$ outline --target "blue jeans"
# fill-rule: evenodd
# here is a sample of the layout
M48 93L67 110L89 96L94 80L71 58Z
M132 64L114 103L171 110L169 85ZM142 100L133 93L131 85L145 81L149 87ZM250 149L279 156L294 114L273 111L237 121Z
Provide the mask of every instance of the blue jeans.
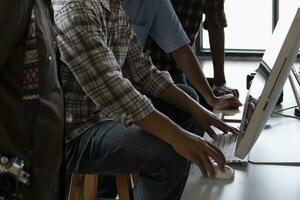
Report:
M170 72L170 74L175 84L180 84L187 85L187 80L185 76L182 72Z
M120 124L114 121L105 121L88 130L84 134L67 144L66 151L67 169L72 172L89 173L140 173L140 178L134 190L134 199L139 200L179 200L185 185L189 170L190 162L176 153L174 149L168 144L148 133L139 127L134 125L126 129ZM158 99L152 99L154 106L169 117L178 124L188 131L193 131L195 124L190 114L174 107ZM187 86L179 86L183 89L196 100L198 100L195 91Z

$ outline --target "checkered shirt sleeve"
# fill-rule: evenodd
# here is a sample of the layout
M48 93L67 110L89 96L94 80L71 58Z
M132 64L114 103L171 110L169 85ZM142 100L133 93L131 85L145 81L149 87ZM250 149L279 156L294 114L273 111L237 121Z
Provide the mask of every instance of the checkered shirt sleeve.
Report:
M58 44L61 54L61 59L64 64L62 68L62 78L66 101L66 110L73 115L73 123L83 126L85 122L96 123L103 120L105 117L99 117L98 120L92 119L95 113L100 112L107 118L120 122L125 126L129 126L136 121L146 117L153 112L154 108L150 100L144 95L137 90L135 85L139 85L149 94L155 96L159 96L161 92L171 85L172 81L168 73L159 71L143 53L137 39L123 10L113 4L111 13L106 9L98 1L88 1L94 3L86 3L83 1L68 4L61 9L55 17L55 20L58 33Z

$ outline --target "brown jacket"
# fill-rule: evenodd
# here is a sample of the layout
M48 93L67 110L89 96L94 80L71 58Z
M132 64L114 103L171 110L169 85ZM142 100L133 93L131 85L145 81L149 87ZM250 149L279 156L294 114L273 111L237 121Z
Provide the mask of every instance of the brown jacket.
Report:
M62 91L58 79L57 72L55 47L53 38L52 25L48 13L48 9L44 1L40 0L22 0L1 0L0 7L0 115L0 154L4 154L14 156L19 156L25 160L26 169L31 173L31 183L29 187L22 187L23 193L26 200L56 200L60 199L59 195L60 189L60 177L63 154L63 122L64 120ZM36 17L39 29L38 33L40 77L40 97L39 102L35 109L36 115L34 119L30 119L24 109L24 105L22 101L22 85L24 61L25 39L28 29L28 24L30 19L32 3L36 13ZM26 110L30 113L30 108Z

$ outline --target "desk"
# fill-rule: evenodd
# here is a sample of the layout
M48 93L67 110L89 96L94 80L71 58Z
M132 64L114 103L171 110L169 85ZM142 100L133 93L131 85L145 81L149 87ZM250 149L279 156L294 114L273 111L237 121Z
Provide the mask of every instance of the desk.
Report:
M235 165L231 166L235 169L235 178L231 181L202 177L202 173L196 165L192 164L188 180L182 196L181 200L300 200L300 165L287 165L255 164L249 163L246 167ZM280 121L288 125L290 121L294 126L293 130L299 133L296 139L300 145L300 122L287 118L272 118L268 121L273 125L274 129L277 127L274 125ZM294 98L289 89L284 91L284 101L283 106L288 107L295 104ZM286 126L279 126L277 128L284 127L276 131L282 131L286 132ZM289 114L293 113L292 109Z
M267 123L267 128L264 129L258 139L251 151L248 158L250 162L257 163L280 163L287 164L300 163L300 120L281 117L272 117Z
M249 163L247 167L237 166L232 166L235 170L235 178L231 181L207 178L202 176L201 172L195 164L192 165L190 170L189 181L188 181L182 196L182 200L300 200L300 166L263 165L253 164Z

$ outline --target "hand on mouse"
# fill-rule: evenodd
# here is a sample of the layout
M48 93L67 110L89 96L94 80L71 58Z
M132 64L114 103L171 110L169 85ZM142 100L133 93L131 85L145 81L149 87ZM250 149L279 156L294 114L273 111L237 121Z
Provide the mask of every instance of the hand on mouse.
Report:
M213 163L213 164L215 172L215 174L214 178L219 179L233 179L234 177L234 168L233 170L230 166L226 165L225 165L223 170L221 170L216 162Z
M211 144L207 141L196 135L188 132L184 132L186 133L181 135L172 143L172 145L176 152L180 154L182 156L198 165L204 176L210 176L214 177L215 176L215 172L211 158L216 162L217 162L221 169L224 170L225 160L225 158L222 152L217 148Z

